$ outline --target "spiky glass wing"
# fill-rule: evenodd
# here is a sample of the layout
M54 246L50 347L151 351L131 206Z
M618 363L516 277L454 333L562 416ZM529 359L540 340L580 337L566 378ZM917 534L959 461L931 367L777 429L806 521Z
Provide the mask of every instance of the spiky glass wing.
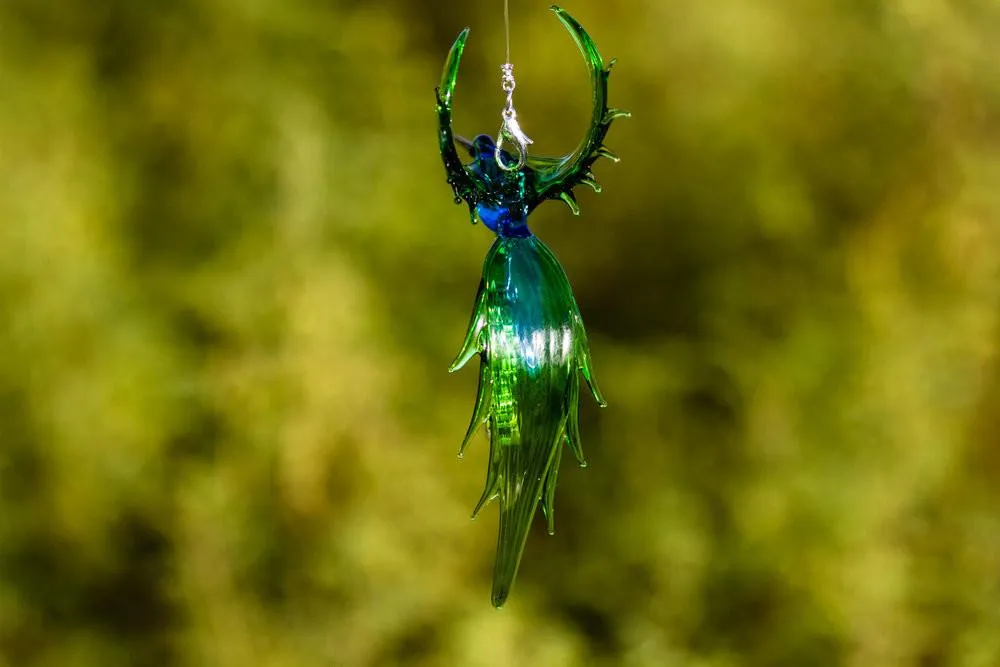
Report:
M569 206L574 214L579 214L579 209L573 190L577 185L588 185L598 193L601 189L591 170L591 166L599 157L605 157L617 162L619 158L603 144L604 140L612 122L619 117L630 117L629 112L609 107L607 103L609 75L614 64L614 59L606 66L601 55L593 41L581 25L570 14L554 4L551 9L567 29L580 49L591 73L593 96L593 114L588 132L576 150L563 158L529 157L527 167L534 171L532 200L528 206L532 209L546 199L561 199Z
M456 204L463 199L468 203L471 213L484 194L484 185L474 178L463 163L456 148L452 119L452 111L453 97L461 58L470 32L470 28L465 28L459 35L451 48L443 70L440 85L436 90L438 122L439 129L438 133L439 147L446 171L448 183L454 191Z

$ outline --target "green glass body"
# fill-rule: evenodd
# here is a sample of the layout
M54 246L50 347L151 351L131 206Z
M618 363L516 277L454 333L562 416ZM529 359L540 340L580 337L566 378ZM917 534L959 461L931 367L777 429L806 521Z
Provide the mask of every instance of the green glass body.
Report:
M456 370L477 354L481 359L479 387L472 419L462 446L462 452L480 425L487 424L490 440L490 456L485 489L473 513L474 517L489 500L500 499L500 528L493 580L492 603L499 608L505 601L513 584L536 507L540 500L551 534L554 530L554 496L563 443L568 445L581 465L586 465L580 441L578 420L579 386L578 371L583 373L598 404L606 405L594 379L585 328L565 273L552 253L536 236L530 235L512 237L498 236L486 258L482 278L466 339L450 370Z

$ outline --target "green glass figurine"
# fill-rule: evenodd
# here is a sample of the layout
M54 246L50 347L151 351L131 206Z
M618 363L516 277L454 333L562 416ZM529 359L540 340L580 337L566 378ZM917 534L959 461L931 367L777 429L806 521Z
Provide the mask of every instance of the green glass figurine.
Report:
M581 465L586 465L580 442L578 418L579 386L577 371L581 371L599 405L606 405L594 378L584 325L565 273L553 254L528 228L528 214L546 199L562 199L576 215L579 211L573 189L581 183L601 191L589 168L598 157L618 158L602 144L612 121L629 113L607 107L607 83L613 61L606 66L599 52L580 24L558 6L552 9L576 41L592 73L594 115L588 133L576 151L563 158L528 157L526 148L529 141L517 124L510 96L514 86L510 64L504 65L504 87L508 102L503 114L504 124L497 142L483 134L470 141L455 136L452 127L452 99L461 57L470 29L461 32L451 49L437 93L440 150L456 203L467 202L473 223L480 219L497 237L485 260L483 273L465 342L449 370L453 373L478 354L481 361L479 387L472 418L460 450L460 456L480 425L487 424L491 446L485 489L473 513L474 518L488 501L500 499L500 525L493 581L492 604L502 607L513 584L537 504L541 501L550 534L554 532L554 497L563 443L567 444ZM456 140L468 151L473 161L465 166L458 155ZM507 139L519 150L516 158L502 148Z

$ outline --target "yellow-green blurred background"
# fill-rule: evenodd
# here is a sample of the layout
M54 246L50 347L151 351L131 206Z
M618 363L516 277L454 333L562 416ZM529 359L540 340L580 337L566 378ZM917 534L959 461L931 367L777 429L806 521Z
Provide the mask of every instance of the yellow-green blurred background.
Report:
M497 511L467 520L484 480L486 443L481 435L462 462L454 458L475 398L476 371L444 372L462 339L490 234L453 203L437 153L433 92L448 48L462 26L473 27L456 98L456 131L470 136L498 128L503 41L501 1L146 0L2 0L0 27L0 664L18 667L323 666L995 667L1000 660L1000 11L996 1L566 0L607 57L617 57L610 102L635 114L613 126L607 142L623 159L597 165L605 194L582 193L579 219L557 202L538 209L532 227L563 261L587 323L596 370L611 406L581 408L587 470L563 464L554 538L536 524L510 603L499 613L488 605ZM542 1L511 0L518 113L539 154L568 153L586 130L590 90L580 54Z

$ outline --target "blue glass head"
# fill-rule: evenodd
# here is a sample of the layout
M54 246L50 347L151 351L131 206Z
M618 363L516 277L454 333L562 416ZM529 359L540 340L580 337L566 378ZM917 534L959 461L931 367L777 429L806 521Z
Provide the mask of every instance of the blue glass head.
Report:
M473 161L468 168L472 175L484 186L485 196L475 205L476 214L486 227L498 235L505 237L525 237L531 234L527 226L527 218L529 207L525 195L526 180L532 172L527 168L515 171L503 171L496 162L497 147L492 137L481 133L471 141L457 136L456 141L466 148ZM504 150L502 155L506 163L514 163L517 159Z

